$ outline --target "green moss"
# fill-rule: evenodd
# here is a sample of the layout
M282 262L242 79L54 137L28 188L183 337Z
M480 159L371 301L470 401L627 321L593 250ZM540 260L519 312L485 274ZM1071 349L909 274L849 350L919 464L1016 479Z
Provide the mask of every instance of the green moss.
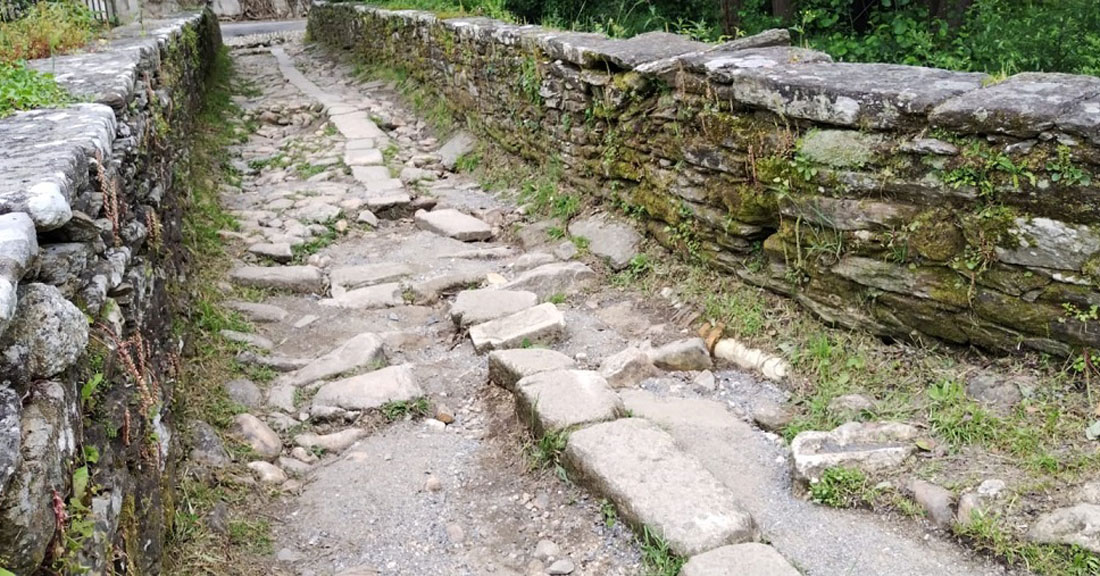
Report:
M945 210L930 210L919 215L909 227L909 244L921 257L935 261L947 261L956 256L962 251L965 245L965 240L961 231L956 224L953 216Z
M1085 263L1082 268L1082 273L1090 279L1094 286L1100 286L1100 254L1093 254Z

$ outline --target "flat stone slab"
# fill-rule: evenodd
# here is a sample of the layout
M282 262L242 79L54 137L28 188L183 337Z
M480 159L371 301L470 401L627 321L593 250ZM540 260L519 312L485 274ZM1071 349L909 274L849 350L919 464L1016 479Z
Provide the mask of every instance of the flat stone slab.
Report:
M514 392L516 383L526 377L543 372L557 370L570 369L576 366L575 360L557 351L546 349L533 349L522 349L500 350L489 353L489 379L493 384Z
M352 175L355 180L366 185L394 180L388 167L379 165L373 166L357 165L352 167Z
M380 262L371 264L335 267L329 273L333 294L337 295L343 291L383 283L391 282L413 274L414 270L405 263Z
M384 360L384 350L382 338L372 333L364 333L353 337L331 351L312 361L305 366L291 373L283 375L275 380L275 385L304 386L320 380L378 364Z
M642 381L659 373L648 354L635 347L629 347L607 358L600 365L599 372L613 388L625 388L635 386Z
M367 166L382 165L384 162L384 157L382 151L375 148L369 148L361 149L349 147L345 149L344 159L344 163L349 166Z
M372 193L366 199L366 205L374 214L383 214L387 211L402 208L406 206L412 202L411 196L406 192L400 189L390 189L392 190Z
M439 155L441 163L446 169L453 170L457 163L458 159L474 150L476 144L476 140L474 136L468 132L464 131L460 131L453 136L441 147L437 153Z
M1074 506L1055 510L1040 517L1031 528L1028 533L1029 539L1037 542L1076 545L1093 552L1100 553L1100 505L1082 503Z
M418 228L466 242L489 240L492 236L492 229L488 224L474 217L454 209L442 209L429 212L424 210L417 211L414 217Z
M674 371L695 370L705 370L713 367L713 362L706 344L702 338L692 338L669 343L649 351L649 357L658 368Z
M293 259L293 252L290 243L278 242L276 243L255 243L248 247L248 252L257 256L271 259L277 262L288 262Z
M308 450L321 449L330 452L339 453L351 446L357 441L367 435L366 429L350 428L342 431L328 434L305 433L294 436L294 441L297 445Z
M538 295L541 300L545 300L556 294L570 295L593 285L597 279L597 274L588 266L579 262L562 262L543 265L532 269L525 272L510 282L502 285L500 289L530 291Z
M246 317L249 321L260 323L276 323L284 321L288 314L286 310L277 306L267 304L248 302L234 301L226 302L226 307L239 313Z
M320 305L352 309L378 309L399 306L404 304L401 283L385 283L344 292L339 295L329 299L321 300Z
M538 297L533 292L490 289L460 291L450 309L451 318L457 326L464 327L483 323L528 309L538 304Z
M773 548L767 545L758 543L746 543L726 546L692 557L681 569L680 576L800 576L800 572L796 569Z
M572 236L586 238L589 242L589 250L594 254L607 260L612 269L619 270L626 268L637 253L642 237L632 226L612 221L603 215L572 222L569 226L569 232Z
M798 480L811 483L817 482L826 469L836 467L856 468L868 472L876 472L899 466L915 452L919 431L911 425L895 422L880 422L872 423L850 422L829 432L815 431L806 431L797 435L791 444L791 451L794 462L795 475Z
M527 424L537 436L556 430L562 430L615 419L624 413L623 405L617 395L613 392L605 379L596 372L579 370L560 370L539 373L522 379L516 385L516 409L518 417Z
M365 374L340 380L326 384L319 389L313 400L313 407L328 407L349 410L370 410L377 409L390 402L409 401L424 395L414 376L411 365L389 367Z
M517 348L526 345L551 342L561 336L565 329L564 317L553 303L545 303L526 310L488 322L471 327L469 333L476 351L482 353L496 349Z
M594 491L614 502L621 517L637 529L647 527L667 542L674 554L690 556L730 544L754 541L758 535L753 518L735 502L732 493L696 460L679 449L670 435L646 420L628 418L591 426L571 433L564 456L570 466Z
M350 113L331 116L330 120L344 137L350 140L361 139L374 139L386 137L384 132L362 112L354 112Z
M235 269L230 272L230 278L232 282L241 285L258 288L280 290L303 293L315 293L324 291L324 278L320 269L312 266L287 266L273 267L249 266Z

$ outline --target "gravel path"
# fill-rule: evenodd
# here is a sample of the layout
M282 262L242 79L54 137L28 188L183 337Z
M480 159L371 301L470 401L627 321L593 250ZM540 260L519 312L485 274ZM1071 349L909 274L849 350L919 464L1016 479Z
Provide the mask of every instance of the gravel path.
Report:
M234 53L239 73L259 90L239 102L260 128L232 152L243 178L240 187L225 189L222 202L240 221L240 230L224 233L240 255L229 279L257 302L234 305L257 323L256 334L243 335L257 350L242 356L262 377L253 418L240 417L237 433L266 459L249 466L277 493L270 514L277 518L275 573L304 575L549 574L623 575L644 573L630 526L651 525L685 556L721 547L722 553L690 562L684 574L782 574L785 568L808 574L977 575L1006 574L910 522L891 523L862 514L819 508L792 495L787 449L777 438L750 425L744 415L761 398L783 399L783 392L747 373L712 367L710 352L674 321L671 302L645 302L640 294L609 286L600 254L620 265L636 240L605 217L584 220L591 247L579 260L544 234L519 234L522 247L505 241L524 218L508 200L482 191L474 181L445 169L454 158L423 122L402 108L392 87L382 82L358 83L348 68L301 44L298 34L263 38L264 47L239 37ZM561 459L574 483L561 482L554 469L532 470L528 427L538 432L577 427ZM734 546L756 538L772 546ZM618 369L604 362L613 355L624 360ZM763 557L767 569L744 568ZM619 509L611 519L605 497Z

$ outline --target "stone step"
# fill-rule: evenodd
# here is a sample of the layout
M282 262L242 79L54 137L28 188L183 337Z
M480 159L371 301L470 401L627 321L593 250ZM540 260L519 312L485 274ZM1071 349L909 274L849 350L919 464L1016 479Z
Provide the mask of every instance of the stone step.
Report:
M280 290L303 293L319 293L324 291L324 278L320 269L312 266L282 266L278 267L247 266L233 269L229 274L232 282L240 285L258 288Z
M334 115L330 117L330 121L334 124L339 132L346 138L350 140L359 139L377 139L386 137L384 132L379 128L362 112L350 112L350 113Z
M267 304L237 301L230 301L225 303L226 307L241 314L250 321L258 323L278 323L284 321L288 314L286 310L277 306Z
M331 351L312 361L304 367L296 371L277 378L274 382L275 386L286 385L298 387L308 385L323 379L376 365L384 360L383 339L372 333L363 333L353 337Z
M680 576L800 576L800 572L796 569L773 548L767 545L758 543L746 543L726 546L692 557L681 569Z
M490 289L480 289L476 290L467 290L459 293L451 307L450 314L453 321L459 328L483 323L528 309L538 304L538 297L533 292Z
M579 479L597 493L615 503L621 517L639 531L645 527L666 541L673 552L682 556L691 556L726 545L754 541L759 536L753 518L735 502L733 494L695 459L680 450L671 436L649 421L636 418L628 418L590 426L570 434L565 452L566 462Z
M349 147L345 149L344 162L347 166L369 166L382 165L384 162L384 157L382 152L376 148L353 148Z
M395 281L413 274L414 270L405 263L380 262L369 264L334 267L329 274L331 289L334 296L340 295L345 291L368 286Z
M431 211L420 210L414 215L415 223L418 228L466 242L489 240L492 236L492 229L488 224L474 217L454 209L442 209Z
M527 345L551 343L565 332L564 317L553 303L545 303L514 314L471 327L468 333L478 354L497 349L518 348Z
M325 384L318 391L312 401L313 408L336 408L344 410L371 410L380 408L389 402L408 401L424 395L413 373L411 365L406 364L386 368Z
M580 370L558 370L539 373L525 377L516 384L515 391L516 411L519 418L539 437L550 431L566 430L585 425L612 420L626 413L619 398L612 390L605 379L596 372Z
M364 310L394 307L404 305L402 286L398 283L386 283L347 291L328 299L321 300L320 305L350 309L360 309Z
M531 349L515 349L495 351L489 354L489 375L491 383L514 392L516 383L524 378L541 372L574 368L576 364L574 359L554 350L533 348Z
M536 293L542 301L558 294L570 295L595 284L598 275L588 266L579 262L561 262L544 265L534 268L523 273L512 281L501 286L501 289L530 291Z

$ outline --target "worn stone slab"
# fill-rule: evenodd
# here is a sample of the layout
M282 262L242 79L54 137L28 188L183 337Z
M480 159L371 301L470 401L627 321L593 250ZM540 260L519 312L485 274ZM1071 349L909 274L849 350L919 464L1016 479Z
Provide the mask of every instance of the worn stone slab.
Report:
M296 435L294 439L295 444L307 450L321 449L328 452L339 453L351 446L360 439L367 435L367 431L359 428L350 428L342 431L328 434L318 434L310 432Z
M613 270L621 270L629 265L632 259L638 252L642 237L632 226L622 223L612 221L605 216L597 216L574 221L568 226L569 232L572 236L585 238L589 241L588 248L592 253L606 259Z
M680 55L705 50L709 45L695 41L685 36L663 32L651 32L638 35L628 39L612 39L602 34L555 31L542 37L540 43L551 58L561 59L585 67L592 68L601 63L611 63L617 67L631 69L650 62L667 59Z
M591 426L571 433L565 452L567 462L577 475L597 493L614 501L621 517L636 528L647 527L667 542L674 553L684 556L691 556L729 544L736 544L755 540L758 535L754 520L734 500L732 493L696 460L680 450L670 435L648 421L635 418L628 418Z
M393 189L393 188L379 188L380 183L386 183L395 180L392 176L389 168L385 166L379 165L367 166L369 165L356 165L352 167L352 175L355 180L368 187L368 190ZM399 185L394 185L394 188L400 188L403 184Z
M363 333L351 338L336 348L297 370L276 379L274 385L304 386L320 380L376 365L384 361L384 347L380 337L372 333Z
M538 373L524 378L515 385L516 414L539 436L551 431L562 430L615 419L625 413L622 404L605 379L596 372L579 370L559 370Z
M901 65L836 63L826 61L828 57L793 48L772 47L739 51L727 54L709 53L698 64L718 86L718 96L746 104L771 110L786 116L841 126L887 129L923 124L927 115L936 106L956 96L980 88L987 75Z
M250 414L238 414L234 420L233 433L245 443L260 456L269 460L276 458L282 452L282 442L279 437L267 424Z
M366 198L366 205L372 212L387 217L394 211L402 208L408 205L412 202L411 196L405 191L396 189L388 192L373 193ZM400 182L398 179L394 182Z
M706 370L714 365L705 342L702 338L690 338L669 343L649 351L648 354L654 365L661 369L677 371L692 370Z
M432 211L420 210L415 213L414 218L417 228L465 242L489 240L492 236L492 228L484 222L474 217L454 209L442 209Z
M657 374L658 370L646 352L634 347L629 347L603 360L599 368L599 372L608 382L612 388L623 388L635 386L643 380Z
M770 546L758 543L746 543L721 547L690 558L681 569L680 576L800 576L800 572Z
M576 366L576 360L551 349L523 349L500 350L489 353L489 378L492 383L511 391L515 391L515 386L517 382L526 377L543 372L557 370L570 369Z
M856 468L868 472L877 472L899 466L917 450L915 442L920 432L912 426L896 422L876 422L872 423L850 422L829 432L807 431L798 434L790 444L796 478L803 482L816 483L826 469L836 467Z
M1079 271L1090 257L1100 252L1100 226L1089 226L1082 224L1071 224L1047 218L1037 217L1033 218L1017 218L1010 232L1017 240L1018 244L1013 248L996 247L998 261L1024 266Z
M414 269L405 263L385 262L369 264L335 267L330 271L329 276L333 294L338 295L344 291L378 284L392 282L413 274Z
M249 321L260 323L276 323L284 321L288 314L286 310L277 306L267 304L259 303L236 301L230 301L225 303L226 307L239 313L246 317Z
M363 149L346 147L344 157L344 163L349 166L371 166L382 165L384 162L384 157L382 151L376 148L365 148Z
M288 266L274 267L249 266L234 269L230 273L230 280L241 285L259 288L281 290L304 293L315 293L324 291L324 278L320 269L312 266Z
M1088 138L1094 146L1100 146L1100 95L1074 103L1056 122L1059 128L1068 133Z
M597 279L597 274L588 266L579 262L561 262L540 266L524 272L513 280L501 286L501 289L529 291L538 295L541 300L545 300L556 294L570 295L593 286Z
M535 344L552 342L561 336L565 329L564 317L553 303L545 303L517 313L471 327L469 331L469 335L477 352L482 353L496 349L515 348L528 344Z
M257 334L241 332L231 330L223 329L219 333L223 338L229 341L243 344L264 350L269 351L274 348L274 343L269 339Z
M490 289L481 289L477 290L467 290L459 293L451 307L450 314L453 321L459 328L483 323L528 309L538 304L538 297L533 292Z
M423 396L423 392L417 382L410 364L386 368L325 384L319 389L312 402L314 407L330 407L348 410L370 410L377 409L390 402L407 401Z
M486 276L483 272L471 271L464 271L431 278L412 284L409 288L414 296L416 304L432 304L445 294L458 290L479 286L486 282Z
M247 251L252 254L279 262L284 263L293 260L293 252L290 244L283 242L277 242L275 243L255 243L248 247Z
M1028 72L1013 76L1003 81L955 97L937 106L930 116L930 120L934 125L966 133L1006 134L1028 138L1056 127L1059 120L1073 112L1075 104L1100 95L1100 78L1065 74Z
M1075 545L1100 554L1100 505L1081 503L1074 506L1058 509L1040 516L1028 532L1028 538L1036 542Z
M362 112L351 112L351 113L335 115L330 117L330 121L334 124L339 132L348 140L363 139L371 139L384 138L385 134L381 129Z
M347 291L328 299L321 300L320 305L352 309L375 309L399 306L404 304L401 283L385 283Z

